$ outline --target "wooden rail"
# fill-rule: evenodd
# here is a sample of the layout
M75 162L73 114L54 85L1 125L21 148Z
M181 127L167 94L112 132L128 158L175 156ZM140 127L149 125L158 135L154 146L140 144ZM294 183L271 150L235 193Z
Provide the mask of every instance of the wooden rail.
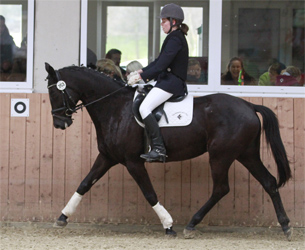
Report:
M74 117L74 124L65 131L54 129L50 112L51 108L47 94L4 94L0 95L0 211L1 221L54 221L60 214L62 209L76 189L81 181L87 174L97 155L96 136L94 127L86 110L78 112ZM117 165L110 170L84 197L76 213L70 221L78 222L123 223L148 223L153 224L160 223L158 218L146 201L136 184L123 166ZM211 194L212 184L207 154L191 160L164 164L160 163L147 164L147 168L160 201L168 210L171 214L175 223L186 224L194 213L204 204ZM298 227L305 227L305 193L304 189L305 183L304 160L305 129L304 120L305 100L300 98L267 98L253 97L244 99L257 104L262 104L272 109L277 115L279 119L282 138L291 164L293 179L280 191L285 208L293 226ZM206 225L270 226L277 225L277 219L270 199L259 184L240 163L234 162L230 168L229 177L231 192L220 201L205 218L202 223ZM11 98L28 98L30 102L30 117L11 117L10 112ZM262 138L261 154L263 162L273 175L277 176L275 163Z

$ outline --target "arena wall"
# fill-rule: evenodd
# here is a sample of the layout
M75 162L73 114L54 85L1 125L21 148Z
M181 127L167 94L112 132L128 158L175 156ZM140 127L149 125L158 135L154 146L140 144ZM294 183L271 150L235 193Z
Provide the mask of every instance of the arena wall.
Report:
M50 104L48 94L41 93L29 94L11 94L1 93L0 98L0 211L1 221L35 221L52 222L60 215L63 208L77 188L82 179L86 176L97 155L96 136L94 127L86 110L80 111L75 115L73 125L65 131L53 128ZM75 222L160 224L159 219L147 202L134 181L122 165L117 165L110 170L84 197L77 211L70 221ZM192 216L207 200L211 194L212 184L207 154L194 159L180 162L147 164L146 166L160 201L169 210L176 224L186 224ZM293 227L305 227L305 193L304 189L305 183L304 160L305 128L304 122L305 98L272 98L250 97L245 99L257 104L262 104L272 109L278 116L282 138L290 161L293 177L280 191L286 211ZM270 199L259 184L240 163L234 162L230 168L229 177L231 191L212 210L201 223L205 225L277 226L277 219ZM11 117L11 102L13 98L29 98L29 117ZM261 153L264 164L273 175L277 175L274 161L262 137Z

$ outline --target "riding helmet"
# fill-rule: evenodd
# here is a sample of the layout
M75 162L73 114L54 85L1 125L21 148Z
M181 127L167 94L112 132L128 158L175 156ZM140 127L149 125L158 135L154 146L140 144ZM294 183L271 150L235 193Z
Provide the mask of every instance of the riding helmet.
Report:
M172 3L165 5L162 9L160 14L160 18L173 18L182 22L184 19L184 13L181 7L180 6L173 3Z

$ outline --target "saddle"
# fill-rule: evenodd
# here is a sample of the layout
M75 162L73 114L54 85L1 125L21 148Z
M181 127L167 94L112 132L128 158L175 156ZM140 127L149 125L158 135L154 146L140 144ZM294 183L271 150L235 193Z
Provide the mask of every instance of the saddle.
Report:
M192 119L193 107L193 96L185 95L184 96L172 97L164 103L159 106L155 109L154 109L152 113L158 122L160 127L169 126L184 126L189 125ZM144 127L143 121L139 111L139 107L147 95L154 86L148 84L139 89L139 86L135 94L134 100L133 102L132 111L138 123L143 127Z

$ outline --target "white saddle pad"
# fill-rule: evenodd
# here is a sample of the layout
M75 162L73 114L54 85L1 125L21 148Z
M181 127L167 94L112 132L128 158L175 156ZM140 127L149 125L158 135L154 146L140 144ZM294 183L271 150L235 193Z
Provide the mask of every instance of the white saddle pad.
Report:
M183 101L177 102L166 102L164 106L164 110L166 114L168 119L168 124L164 115L163 114L159 122L159 127L168 127L181 126L185 126L189 125L192 121L193 115L193 99L194 99L192 95L187 95L184 99ZM144 127L144 124L140 122L136 119L136 120L140 126Z

